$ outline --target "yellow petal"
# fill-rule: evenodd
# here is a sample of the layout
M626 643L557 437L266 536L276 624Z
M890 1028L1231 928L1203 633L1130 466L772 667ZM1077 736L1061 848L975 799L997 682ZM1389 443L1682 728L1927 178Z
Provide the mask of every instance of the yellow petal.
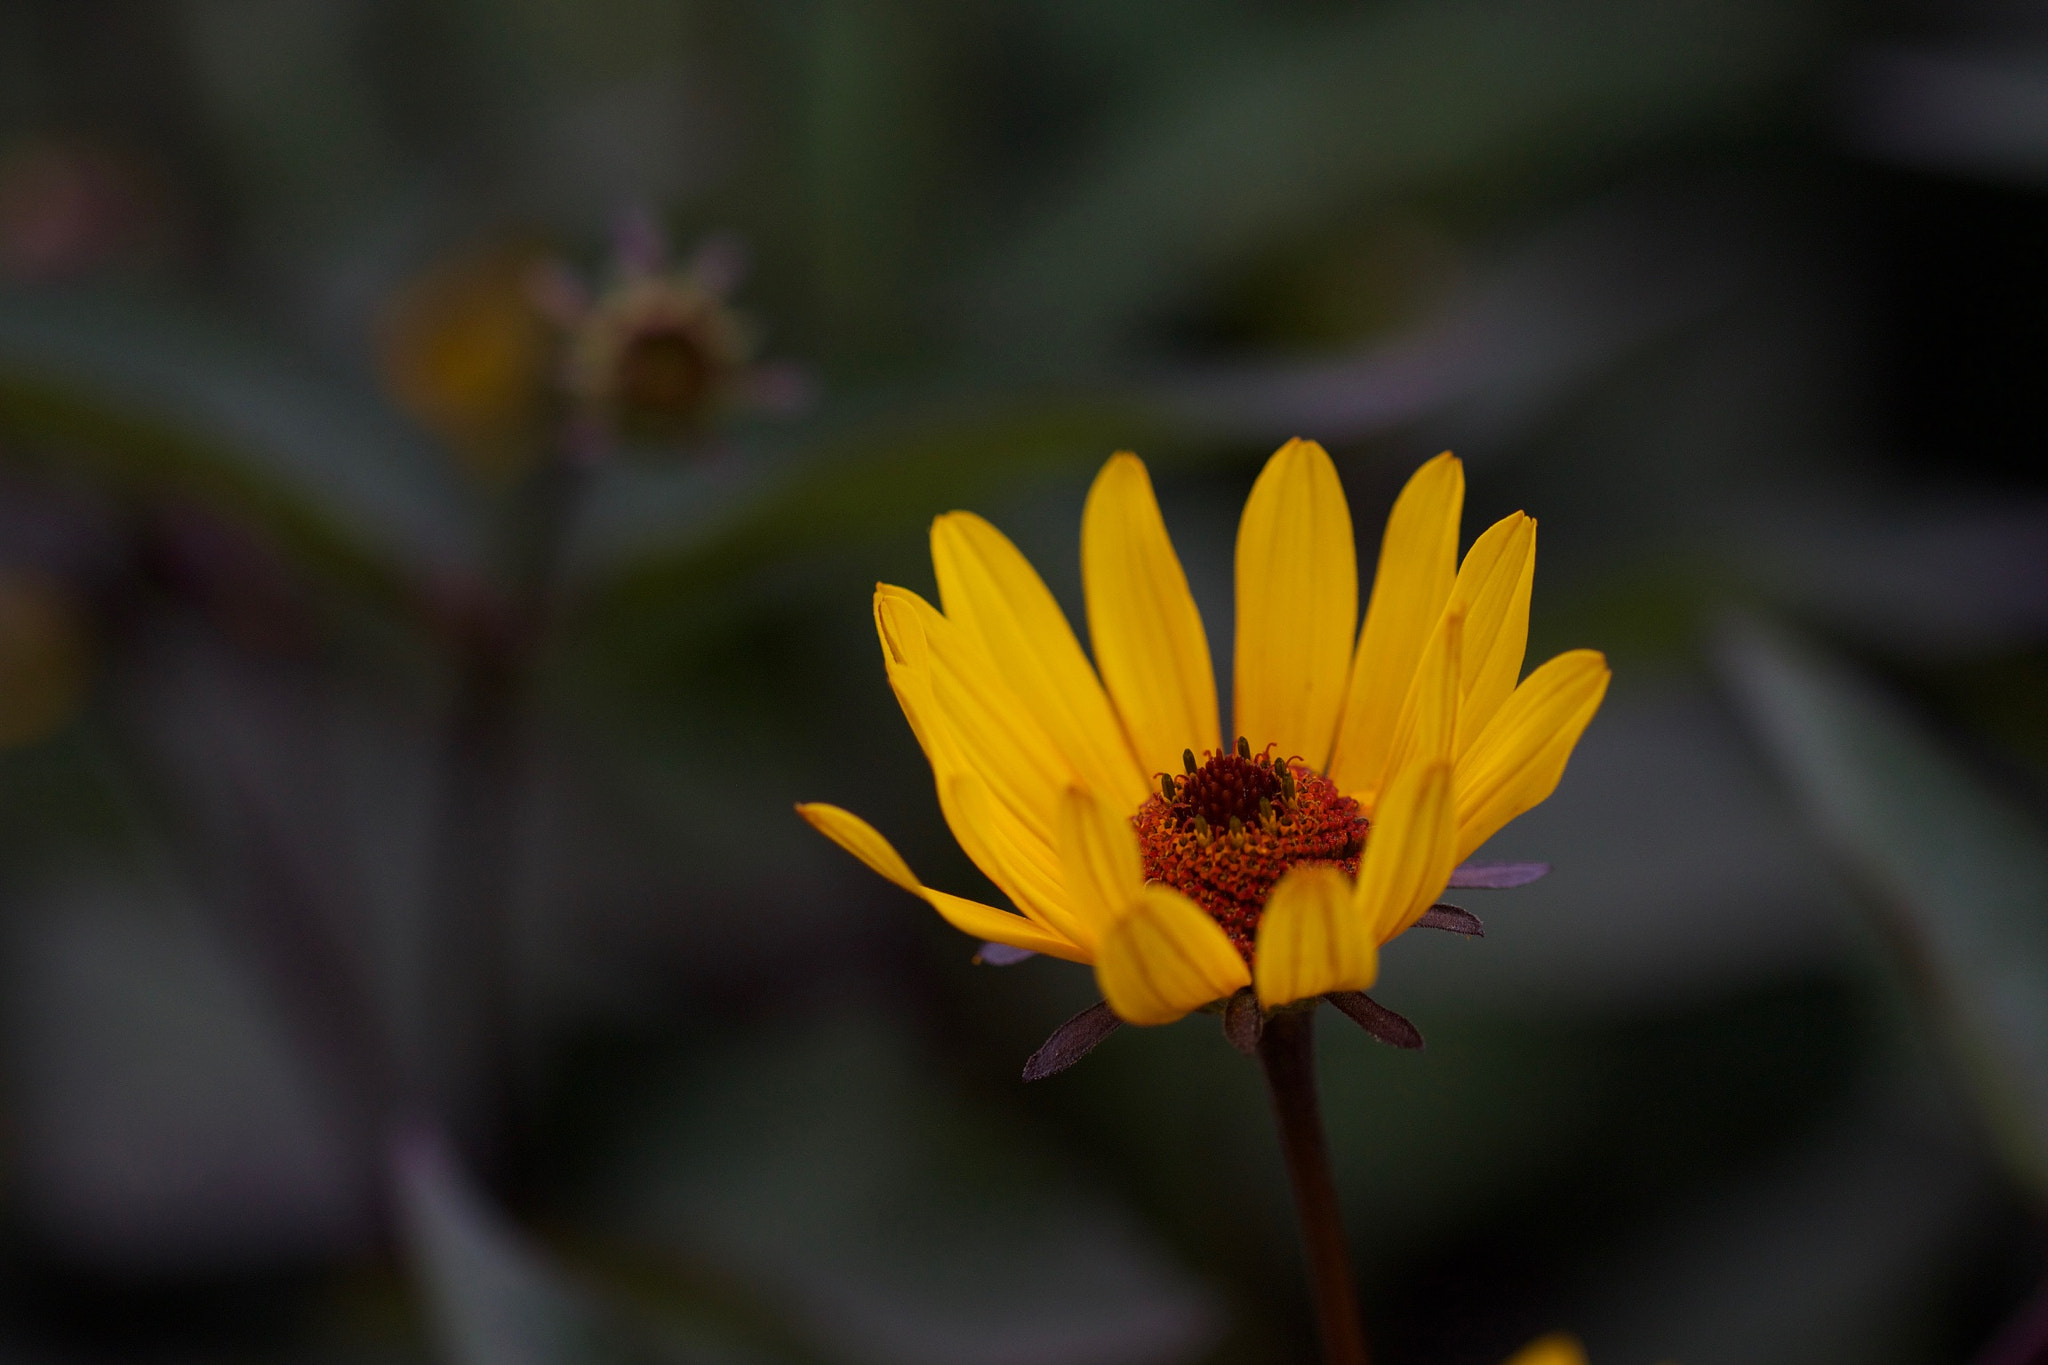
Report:
M1355 889L1356 904L1362 918L1374 927L1374 938L1383 943L1410 927L1440 896L1455 865L1456 828L1450 765L1441 761L1422 762L1396 774L1385 790L1368 836Z
M1027 916L1059 933L1070 924L1064 908L1067 902L1056 851L993 798L985 781L957 761L951 748L938 748L931 762L943 817L958 843L974 864Z
M1348 694L1328 773L1342 791L1363 797L1368 805L1385 769L1398 719L1425 646L1446 604L1457 572L1458 531L1465 489L1461 463L1447 451L1417 469L1397 499L1387 522L1364 622L1353 661Z
M1587 1365L1587 1358L1581 1345L1576 1338L1561 1333L1546 1336L1530 1344L1510 1359L1505 1365Z
M995 942L1085 965L1092 964L1092 954L1069 941L1046 930L1022 916L928 887L920 887L919 894L953 927L977 939Z
M1056 600L1023 554L992 525L972 513L955 512L936 518L931 531L931 550L945 615L978 643L996 670L1094 792L1134 809L1145 800L1151 783L1133 755L1118 718Z
M1145 883L1136 837L1127 817L1080 788L1070 789L1062 804L1059 834L1062 876L1067 901L1077 922L1069 937L1093 950L1102 935L1133 905Z
M1020 916L921 885L889 841L859 816L827 803L804 803L797 806L798 813L815 828L877 872L904 889L922 897L958 929L984 941L993 941L1073 961L1086 962L1090 959L1073 943Z
M1397 773L1427 760L1450 762L1454 756L1461 706L1464 617L1462 606L1454 602L1445 610L1426 647L1404 705L1387 760L1387 773ZM1377 795L1367 806L1369 814L1377 808Z
M931 668L930 652L920 617L907 597L915 596L878 583L872 605L878 637L882 647L886 674L918 741L930 760L935 740L928 730L936 715L936 703L931 696L930 674Z
M1082 521L1081 566L1090 634L1102 679L1121 718L1143 775L1178 771L1183 750L1200 752L1221 748L1214 669L1202 621L1163 522L1145 466L1133 455L1120 452L1103 466L1089 492Z
M1036 733L1028 717L1003 716L999 685L979 695L940 665L948 654L972 654L957 638L958 629L915 595L884 585L876 591L875 612L889 680L931 765L942 812L957 841L977 867L1026 914L1046 926L1059 926L1065 901L1052 831L1059 793L1075 780L1062 762L1047 771L1032 771L1029 760L1050 754L1050 743L1040 738L1040 752L1016 752L1014 740ZM954 647L936 654L930 645L934 634ZM941 683L955 703L953 711L939 703ZM969 781L988 798L970 805ZM1007 772L1009 801L996 783ZM1006 733L1005 723L1021 728Z
M845 809L826 803L799 803L796 807L798 814L820 832L879 874L904 889L916 893L921 885L915 875L887 839L861 818Z
M1514 689L1525 655L1536 543L1536 521L1517 511L1494 525L1472 545L1461 568L1445 611L1460 610L1466 615L1458 751L1465 752Z
M1136 902L1102 939L1095 962L1098 985L1114 1011L1127 1022L1144 1025L1171 1023L1204 1004L1230 996L1251 981L1244 962L1216 922L1181 893L1156 883L1145 886Z
M1077 773L974 640L915 593L883 584L876 590L875 611L889 677L935 772L949 764L985 780L996 800L1032 834L1050 859L1057 808L1064 790L1079 780Z
M1509 821L1547 798L1556 788L1574 746L1602 702L1611 674L1603 655L1593 650L1574 650L1546 662L1520 684L1458 766L1456 796L1458 818L1457 859L1466 858Z
M974 773L949 773L941 782L941 808L960 845L974 863L1029 920L1091 952L1097 935L1088 929L1069 894L1057 854L1035 840L993 798L985 782Z
M1357 614L1357 576L1350 514L1335 467L1319 444L1293 439L1269 460L1254 486L1241 518L1236 550L1235 734L1249 738L1255 750L1273 742L1280 756L1297 757L1319 770L1327 764L1339 712L1344 703Z
M1260 919L1253 971L1261 1005L1271 1008L1338 990L1370 989L1377 977L1378 949L1373 926L1355 903L1351 881L1338 867L1311 865L1290 870L1274 889Z

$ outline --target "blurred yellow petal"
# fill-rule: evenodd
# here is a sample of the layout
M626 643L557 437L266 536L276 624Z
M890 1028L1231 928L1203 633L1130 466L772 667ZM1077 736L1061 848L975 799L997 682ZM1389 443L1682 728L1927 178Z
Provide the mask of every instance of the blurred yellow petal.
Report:
M1465 488L1461 463L1447 451L1417 469L1394 504L1384 534L1371 593L1353 661L1348 693L1328 774L1347 794L1360 795L1368 804L1386 767L1397 723L1426 644L1448 600L1458 567L1458 533Z
M1535 1341L1511 1358L1505 1365L1587 1365L1587 1358L1581 1345L1577 1339L1566 1334L1552 1334Z
M1387 773L1391 775L1425 761L1451 761L1454 755L1461 705L1461 681L1465 631L1463 608L1455 602L1445 610L1426 647L1404 705L1387 760Z
M1142 774L1179 771L1182 751L1202 752L1221 748L1214 669L1201 619L1161 517L1145 466L1133 455L1121 452L1103 466L1089 492L1082 521L1081 566L1091 638L1103 681L1123 722Z
M1378 966L1378 946L1372 925L1355 901L1351 879L1335 866L1311 865L1290 870L1273 890L1259 924L1253 970L1260 1004L1271 1008L1338 990L1366 990L1375 983Z
M1101 937L1131 906L1145 884L1136 837L1127 816L1078 787L1066 794L1060 813L1059 844L1063 885L1076 922L1068 936L1091 950Z
M1241 519L1236 548L1235 734L1249 738L1255 750L1273 742L1282 757L1297 756L1319 771L1326 765L1347 685L1357 613L1355 546L1348 507L1333 462L1318 444L1297 439L1282 447L1269 461L1254 486Z
M972 513L952 512L933 521L931 550L945 615L980 645L982 652L1092 790L1134 808L1145 799L1151 782L1134 758L1120 722L1059 605L1024 555L992 525Z
M1466 858L1509 821L1544 800L1554 791L1578 738L1599 708L1611 675L1602 653L1575 649L1546 662L1520 684L1458 766L1456 800L1458 815L1457 859Z
M1095 963L1098 985L1117 1015L1132 1024L1169 1024L1204 1004L1230 996L1251 981L1245 963L1216 922L1182 894L1159 884L1147 885L1130 909L1101 940Z
M1021 916L923 886L890 843L861 818L837 806L824 803L802 803L795 808L806 821L879 874L925 900L956 928L985 941L993 941L1082 963L1089 959L1076 945Z
M944 762L981 777L999 803L1049 851L1060 797L1079 777L973 638L914 593L883 584L877 591L875 609L887 669L912 726L936 769Z
M1497 522L1472 545L1460 570L1445 611L1462 610L1465 617L1459 752L1465 752L1511 693L1520 674L1526 648L1536 543L1536 521L1519 511Z
M1422 762L1397 774L1387 786L1366 843L1355 890L1356 904L1378 941L1385 942L1409 928L1440 896L1455 865L1456 824L1450 764L1440 761Z

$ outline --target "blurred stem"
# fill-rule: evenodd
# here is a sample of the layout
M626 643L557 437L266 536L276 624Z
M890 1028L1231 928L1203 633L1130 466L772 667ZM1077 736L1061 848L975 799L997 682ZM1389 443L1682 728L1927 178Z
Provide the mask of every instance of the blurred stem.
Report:
M1975 1365L2048 1365L2048 1280L2044 1282L2009 1321L1976 1360Z
M432 1060L434 1106L477 1168L485 1170L512 1090L512 913L521 836L525 713L533 665L546 636L562 552L589 475L584 461L558 457L537 468L516 495L506 549L508 592L466 616L456 636L458 678L447 730L447 772L442 827L438 930L429 969L438 1053Z
M1326 1365L1366 1365L1368 1355L1319 1108L1314 1065L1313 1010L1277 1013L1265 1021L1257 1051L1274 1109L1301 1229L1311 1292L1315 1303Z

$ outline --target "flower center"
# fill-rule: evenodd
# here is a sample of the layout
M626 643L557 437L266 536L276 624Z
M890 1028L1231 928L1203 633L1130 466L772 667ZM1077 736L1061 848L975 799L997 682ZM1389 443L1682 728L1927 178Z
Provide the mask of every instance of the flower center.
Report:
M705 396L713 381L713 364L696 337L680 328L644 332L630 340L620 362L619 388L621 404L635 413L666 418L690 415Z
M1214 917L1247 960L1251 960L1258 921L1270 892L1288 868L1305 863L1332 864L1355 876L1369 824L1356 801L1341 794L1332 782L1296 760L1272 756L1272 744L1256 756L1242 737L1234 752L1208 752L1198 766L1191 750L1184 755L1185 775L1161 775L1160 788L1134 815L1146 877L1179 889Z

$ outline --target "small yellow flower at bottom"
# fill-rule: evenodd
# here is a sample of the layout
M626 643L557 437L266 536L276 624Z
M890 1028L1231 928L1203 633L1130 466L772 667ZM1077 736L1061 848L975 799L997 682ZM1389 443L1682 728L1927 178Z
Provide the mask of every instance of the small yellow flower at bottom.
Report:
M1543 1337L1526 1346L1507 1361L1504 1365L1587 1365L1587 1358L1579 1340L1569 1334L1555 1333Z
M1504 1365L1588 1365L1587 1356L1579 1339L1567 1333L1552 1333L1536 1340L1511 1357Z

